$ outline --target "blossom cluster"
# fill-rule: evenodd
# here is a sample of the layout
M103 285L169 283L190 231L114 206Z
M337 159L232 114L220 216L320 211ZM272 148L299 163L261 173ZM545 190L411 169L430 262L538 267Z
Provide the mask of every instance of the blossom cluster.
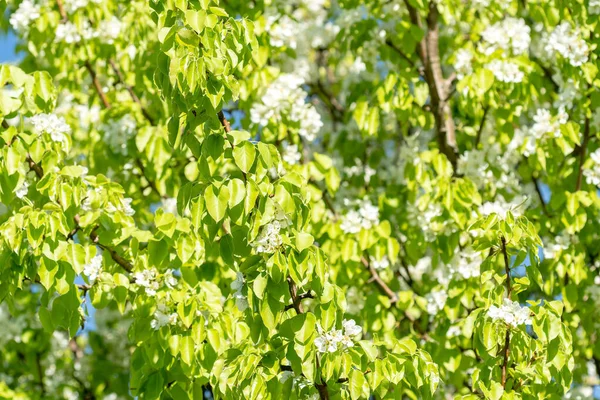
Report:
M83 273L87 276L90 282L94 282L102 271L102 255L97 253L90 261L90 262L84 265Z
M283 243L283 240L281 234L281 230L289 226L291 222L280 207L278 205L275 214L274 219L262 228L260 233L252 244L257 253L265 253L270 254L276 252Z
M40 135L44 133L48 133L53 141L64 143L66 140L66 135L71 134L71 127L66 123L65 119L54 114L45 114L44 113L35 115L28 120L32 125L33 131Z
M89 21L83 21L80 27L69 21L59 24L56 29L55 37L55 41L60 42L64 42L70 44L78 43L84 40L98 39L103 43L112 44L119 36L122 30L123 24L119 19L113 16L110 20L103 20L99 22L97 29L94 29L91 25Z
M124 214L128 216L132 216L135 214L135 210L132 208L131 204L133 200L132 198L124 198L119 204L115 205L111 203L107 204L106 211L109 213L113 213L119 211L123 212Z
M443 289L438 290L434 290L427 294L425 297L427 301L427 312L431 315L435 315L444 308L448 297L447 291Z
M33 1L29 0L23 0L20 4L17 10L11 14L9 22L13 28L16 32L23 35L27 35L30 27L36 19L37 20L41 15L40 10L40 6Z
M499 307L492 305L488 310L487 315L495 321L502 321L511 327L515 327L519 325L531 325L530 310L526 307L521 307L519 303L506 298L505 297L503 304Z
M349 210L342 218L340 228L346 233L354 234L359 232L363 229L370 229L379 224L379 210L377 206L373 205L369 199L364 199L358 202L359 207L358 210ZM354 202L349 201L345 201L345 205L348 206Z
M530 27L526 25L525 21L518 18L508 17L503 20L487 27L482 33L482 37L484 41L480 47L480 51L485 55L489 55L500 49L506 52L510 52L514 55L518 55L522 54L528 50L531 41L530 32Z
M126 156L128 155L128 149L127 144L130 138L135 135L137 128L137 122L131 115L127 114L119 119L113 119L100 125L99 130L104 133L104 140L111 149L116 153Z
M600 149L596 149L593 153L590 154L590 163L588 167L584 168L583 173L586 179L586 183L596 186L600 186Z
M301 86L305 82L301 77L291 74L282 74L268 87L260 102L253 105L250 114L252 122L265 127L271 119L281 123L284 119L287 121L298 125L298 134L309 141L313 141L323 125L320 114L312 104L304 102L308 95Z
M144 288L147 295L151 296L155 296L157 292L161 287L161 284L170 289L174 288L178 282L174 275L173 270L166 270L161 279L159 279L159 274L156 268L149 268L134 273L133 276L135 284Z
M314 341L315 346L320 353L327 353L325 352L333 353L340 349L345 349L354 346L354 341L359 339L358 335L362 334L362 328L356 324L355 320L343 320L341 330L333 329L328 332L324 332L322 328L317 324L319 335Z
M524 76L524 72L520 70L518 65L513 62L495 59L488 63L485 67L490 70L494 74L495 78L502 82L511 83L519 83L523 80Z
M177 312L171 312L165 304L159 303L154 313L153 318L151 322L151 326L155 331L167 325L173 325L177 324L179 320Z
M568 60L571 65L577 67L583 65L588 59L589 47L585 40L581 38L580 32L578 28L573 29L568 22L563 22L557 26L551 34L546 45L546 51L551 54L557 52L566 59Z

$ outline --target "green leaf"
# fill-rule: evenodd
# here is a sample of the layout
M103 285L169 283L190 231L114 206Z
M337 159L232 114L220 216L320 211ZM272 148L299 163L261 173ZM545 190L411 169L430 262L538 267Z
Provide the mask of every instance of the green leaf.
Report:
M205 200L206 208L211 217L217 222L219 222L224 218L227 208L227 204L229 197L229 190L224 186L218 188L211 184L206 190L204 194Z
M237 146L233 150L233 155L236 165L245 173L249 172L254 162L256 155L256 150L254 145L246 141Z

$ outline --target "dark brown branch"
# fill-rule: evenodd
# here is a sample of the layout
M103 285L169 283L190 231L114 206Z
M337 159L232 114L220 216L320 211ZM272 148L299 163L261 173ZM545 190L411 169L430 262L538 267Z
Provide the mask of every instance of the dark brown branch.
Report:
M61 16L61 22L64 23L68 21L68 17L64 7L63 1L61 0L57 0L57 4L60 16Z
M510 349L510 331L508 327L506 328L505 341L503 353L502 376L501 381L503 388L506 388L507 372L508 364L508 360Z
M224 115L223 111L222 110L217 113L219 120L224 128L226 133L228 133L232 130L229 122Z
M541 204L542 209L544 213L547 217L551 218L551 216L547 208L547 206L543 198L541 191L538 180L536 178L532 177L533 183L540 202Z
M389 39L387 39L385 43L386 43L386 45L392 49L402 58L412 67L415 68L416 66L415 62L411 59L398 47Z
M314 295L310 292L312 291L308 291L308 292L298 295L296 299L297 299L298 303L303 300L308 298L313 299L314 297ZM284 310L286 311L292 309L296 309L296 306L293 302L292 304L285 306Z
M381 278L375 269L370 263L367 258L363 256L361 259L362 263L371 275L371 280L376 283L381 290L390 300L391 304L395 304L398 300L398 296Z
M80 217L79 215L75 215L74 218L75 224L75 228L69 232L66 239L67 241L69 240L73 240L74 237L80 229L79 223Z
M33 160L29 154L28 154L26 158L26 162L27 161L30 168L30 170L34 171L38 178L40 179L44 176L44 172L42 167Z
M93 85L96 91L100 98L103 105L107 109L111 107L99 81L96 73L90 62L86 60L85 62L85 66L89 73L91 77Z
M477 149L479 144L481 140L482 133L484 128L488 112L490 108L489 106L484 106L484 111L480 124L475 140L474 145L474 149Z
M510 299L512 290L511 282L510 267L506 244L506 240L504 236L502 236L501 239L502 248L501 249L503 256L505 268L506 278L506 284L507 298Z
M142 113L148 122L152 125L154 125L154 120L145 107L143 106L141 101L134 91L132 87L126 83L123 73L119 67L113 59L109 59L109 63L111 67L117 76L119 82L124 85L129 94L133 101L139 105L141 109Z
M579 191L581 188L583 173L583 166L586 157L587 147L589 141L590 135L590 119L587 115L585 119L584 130L584 135L579 156L579 163L578 172L575 191Z
M90 234L90 240L99 247L103 250L108 252L113 260L124 269L128 272L132 272L133 268L132 264L117 253L114 249L107 246L99 242L99 238L96 232L98 227L95 227Z
M46 394L46 389L44 381L44 372L42 368L41 361L41 354L36 352L35 361L39 380L38 383L39 388L40 386L41 398L44 398Z
M136 164L140 170L141 173L148 183L148 187L150 187L159 197L163 198L166 197L162 195L159 190L154 181L149 178L146 172L146 169L141 159L140 158L136 158L135 160Z

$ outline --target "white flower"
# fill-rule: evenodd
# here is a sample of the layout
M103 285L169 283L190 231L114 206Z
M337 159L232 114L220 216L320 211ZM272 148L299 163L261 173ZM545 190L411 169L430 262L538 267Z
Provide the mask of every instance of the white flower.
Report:
M378 259L372 256L370 258L370 264L373 268L377 270L381 269L385 269L389 267L390 263L388 258L385 254L381 259Z
M506 202L502 196L498 195L496 201L492 202L487 202L478 208L482 216L486 216L494 213L498 215L500 218L505 219L509 210L515 217L518 216L522 213L521 212L518 207L520 205L526 201L526 198L518 197L514 199L513 203Z
M158 274L155 268L151 268L132 274L135 280L135 284L145 288L146 295L152 296L156 295L156 292L159 288L159 284L156 279Z
M590 159L592 163L591 167L584 168L583 173L586 178L586 183L596 186L600 186L600 149L597 150L590 154Z
M280 234L281 224L278 220L274 220L263 227L260 233L253 244L256 249L257 253L272 253L276 252L279 247L284 243Z
M69 44L76 43L80 42L82 38L76 25L71 22L60 23L57 27L55 36L55 40L58 42L62 41Z
M163 304L159 304L154 314L154 318L151 322L151 326L155 331L167 325L173 325L177 324L178 320L178 313L170 313L166 306Z
M469 279L480 275L480 266L483 261L480 253L474 251L470 248L457 252L457 256L454 261L455 264L450 267L451 271L455 273L459 276L464 279Z
M590 0L589 3L588 9L588 13L591 15L600 15L600 0Z
M455 54L455 59L454 68L456 71L458 79L462 79L465 76L469 76L473 71L472 64L473 54L469 50L463 49L459 49Z
M502 49L503 51L510 52L515 55L519 55L527 51L531 40L530 35L530 28L523 19L519 19L507 16L504 20L489 26L482 32L482 38L486 43L482 45L480 50L486 55L490 55L498 49Z
M340 227L344 232L350 234L354 234L360 232L362 228L362 219L360 215L357 211L351 210L342 217L342 221Z
M494 320L500 320L512 327L524 324L527 325L531 325L530 310L526 307L521 307L518 302L514 302L507 298L505 298L502 306L500 307L493 305L488 309L487 315Z
M64 142L66 139L66 135L71 134L71 127L68 125L63 117L59 117L54 114L42 114L44 113L33 116L29 120L33 127L33 131L39 135L46 133L50 135L52 140L56 142Z
M175 278L173 269L168 269L163 275L163 280L165 285L170 289L172 289L177 286L178 282L177 278Z
M111 203L107 204L106 211L110 213L115 213L113 212L120 211L124 213L124 214L128 216L132 216L135 214L135 210L132 208L131 204L133 199L131 198L123 198L123 200L116 206Z
M170 213L176 215L177 215L177 199L175 198L167 198L162 200L162 208L165 213Z
M555 28L548 40L546 47L546 51L550 53L557 52L567 59L572 66L578 67L588 61L589 46L584 39L580 38L580 33L578 28L573 29L569 23L565 21Z
M425 297L427 301L427 311L430 315L434 315L444 308L448 295L445 290L434 290L426 295Z
M88 277L90 282L96 280L102 270L102 254L98 254L92 258L89 263L84 265L83 273Z
M347 320L344 319L342 323L342 327L344 331L344 335L346 335L352 337L357 335L362 334L362 327L356 324L356 323L353 319Z
M485 65L485 69L486 68L493 72L496 79L503 82L514 83L518 83L522 81L524 74L519 68L517 64L510 62L496 59Z
M283 150L282 159L288 164L293 165L298 164L301 159L301 154L299 151L297 144L290 144L286 141L282 141Z
M105 134L104 140L107 144L115 153L119 153L125 156L128 154L127 144L130 138L135 135L137 128L137 123L135 119L128 114L127 114L117 120L112 120L99 126L99 130Z
M283 117L298 127L298 134L302 136L309 141L313 141L323 125L320 115L312 104L304 102L308 95L301 87L305 80L297 75L289 74L282 74L268 87L260 102L253 105L250 111L251 121L255 124L266 126L272 119L280 123Z
M10 17L9 21L14 30L19 34L23 35L27 35L28 31L34 20L40 18L40 6L35 4L32 0L25 0L20 3L18 8Z
M15 192L16 197L20 198L21 199L25 197L28 193L28 191L30 184L26 179L21 185Z
M104 20L99 23L98 28L98 36L101 41L108 44L113 44L114 40L118 39L122 29L123 23L119 19L114 16L109 20Z
M534 123L532 127L531 126L531 131L535 137L539 139L543 137L548 133L552 133L553 136L557 138L561 136L560 126L559 123L552 121L552 116L548 110L544 109L538 109L534 117Z
M462 330L459 326L453 325L448 329L446 333L446 337L449 338L459 336L462 334Z

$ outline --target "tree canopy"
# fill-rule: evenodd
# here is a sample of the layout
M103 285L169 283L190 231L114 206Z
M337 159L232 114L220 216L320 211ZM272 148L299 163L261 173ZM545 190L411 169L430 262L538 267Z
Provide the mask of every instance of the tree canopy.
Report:
M18 35L19 63L0 65L0 398L5 399L555 399L593 399L600 369L600 151L599 0L0 0L1 29Z

